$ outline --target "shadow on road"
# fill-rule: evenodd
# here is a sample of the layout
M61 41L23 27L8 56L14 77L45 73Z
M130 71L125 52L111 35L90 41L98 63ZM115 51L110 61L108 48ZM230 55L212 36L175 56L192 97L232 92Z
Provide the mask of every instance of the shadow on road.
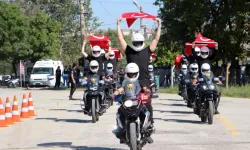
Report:
M185 104L171 104L157 103L153 103L153 105L158 105L171 106L188 106Z
M191 111L170 111L160 110L156 110L156 109L153 111L157 111L163 113L170 113L183 114L193 114L193 112Z
M202 122L200 121L195 120L191 120L177 119L169 119L157 118L153 118L156 120L160 120L170 122L186 123L197 124L202 124Z
M72 112L76 112L83 113L83 110L76 110L62 109L49 109L49 111L61 111Z
M173 101L185 101L182 99L158 99L160 100Z
M62 122L77 123L91 123L91 120L87 120L75 119L64 119L50 118L37 118L34 120L51 120L57 122Z
M100 147L96 147L80 146L76 146L72 145L72 142L53 142L49 143L45 143L37 144L37 146L50 148L53 147L69 148L70 148L74 150L123 150L121 149L110 148Z

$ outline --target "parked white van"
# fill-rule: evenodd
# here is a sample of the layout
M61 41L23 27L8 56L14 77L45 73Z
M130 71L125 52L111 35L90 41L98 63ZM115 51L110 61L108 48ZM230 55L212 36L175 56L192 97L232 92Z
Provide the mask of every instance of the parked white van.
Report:
M56 70L59 65L61 70L63 73L64 68L62 62L62 61L44 60L40 60L36 62L32 70L29 82L30 84L30 86L47 86L51 87L55 86L56 78ZM63 83L63 79L61 76L61 86Z

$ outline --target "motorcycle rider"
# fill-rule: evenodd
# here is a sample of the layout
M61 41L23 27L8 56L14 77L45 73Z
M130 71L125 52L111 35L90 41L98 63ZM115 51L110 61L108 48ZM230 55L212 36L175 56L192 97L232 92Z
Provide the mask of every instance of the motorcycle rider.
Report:
M118 88L114 93L114 96L116 96L120 94L124 93L125 98L136 98L141 91L141 87L138 80L139 76L139 68L137 64L135 63L130 63L126 66L125 71L125 78L122 84L122 87ZM116 132L116 137L120 139L120 143L124 143L123 142L121 139L123 135L124 137L124 133L122 129L118 128ZM118 108L118 114L120 115L120 119L124 127L125 122L125 118L120 108ZM150 138L149 136L150 140L152 140L151 136Z
M92 51L92 55L88 55L85 51L85 46L87 42L85 39L83 42L82 50L82 54L90 63L90 61L95 60L98 62L99 66L98 72L97 73L101 76L105 75L104 74L104 68L103 63L104 65L105 60L109 59L109 53L107 53L104 55L102 55L101 51L102 51L100 47L98 46L97 45L92 47L90 44ZM111 47L109 47L109 52L111 51ZM109 41L109 45L111 45L111 41Z
M142 88L144 92L150 92L149 88L150 86L150 79L148 70L149 60L151 55L155 50L159 41L161 33L161 20L158 18L155 19L158 25L158 28L155 37L149 46L145 47L145 41L144 36L140 33L134 33L131 40L133 45L129 46L124 39L120 26L120 21L121 23L122 18L117 19L117 33L118 37L121 47L121 51L125 53L126 55L127 63L136 63L140 69L139 83ZM153 109L151 103L151 98L150 100L146 105L150 112L150 119L152 123L154 122L153 119ZM153 124L152 125L153 128Z
M205 77L204 76L208 77L212 79L214 78L214 75L212 71L211 72L211 67L208 63L204 63L201 67L201 75L202 73L201 77ZM215 114L219 114L218 108L219 104L220 101L217 102L218 104L215 109ZM219 98L218 100L220 100Z
M93 78L97 81L94 81L98 83L100 80L104 80L106 78L103 76L101 76L98 74L99 64L96 60L92 60L89 64L89 71L87 79L87 84L89 84ZM86 102L85 96L86 98L86 94L88 93L87 89L84 93L83 98L84 104L88 104ZM89 107L85 105L85 109L84 113L88 112L90 108Z
M200 53L198 53L199 49L198 51L199 48L198 47L194 48L193 52L194 52L194 56L197 62L198 62L199 68L199 73L200 77L202 75L201 70L201 66L205 63L209 64L212 68L212 60L214 60L218 49L218 44L216 41L215 46L215 48L213 49L211 49L206 46L202 46L200 49ZM193 46L194 47L194 43ZM196 48L196 52L195 50Z
M180 95L181 97L182 93L182 85L186 83L184 83L188 70L187 68L188 68L186 64L183 64L181 67L181 71L179 75L180 80L179 85L179 91L178 95Z
M187 80L188 78L191 82L187 84L187 89L188 101L189 99L187 106L187 107L191 108L193 107L194 93L192 86L196 85L197 84L198 72L198 68L199 68L197 63L192 63L191 65L190 63L189 69L189 73L187 75Z
M111 50L109 54L109 59L105 61L105 70L106 68L108 63L111 63L113 66L113 71L116 76L117 74L118 69L117 71L118 63L118 62L122 60L123 58L122 52L120 55L122 57L118 58L115 58L115 54L113 50Z

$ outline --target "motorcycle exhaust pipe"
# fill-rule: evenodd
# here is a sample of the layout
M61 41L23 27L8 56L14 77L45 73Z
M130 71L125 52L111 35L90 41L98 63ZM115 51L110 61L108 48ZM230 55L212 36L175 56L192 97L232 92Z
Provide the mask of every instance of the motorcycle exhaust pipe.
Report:
M123 129L122 123L121 122L119 113L116 113L116 119L119 127Z
M145 114L146 117L145 118L143 125L142 129L143 127L143 129L147 129L149 125L148 122L150 114L150 112L148 110Z

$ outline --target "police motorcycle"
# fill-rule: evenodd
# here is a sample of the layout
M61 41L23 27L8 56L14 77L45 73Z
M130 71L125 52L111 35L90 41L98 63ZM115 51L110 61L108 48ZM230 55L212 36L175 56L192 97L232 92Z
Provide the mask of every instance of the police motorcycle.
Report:
M210 65L206 63L201 66L202 77L198 79L199 84L198 85L197 90L197 94L194 106L194 113L198 115L204 123L208 121L208 124L213 124L213 117L215 113L216 108L218 107L220 96L220 94L216 88L216 83L220 80L217 78L215 78L213 74L210 70Z
M153 97L158 97L158 95L154 95L155 92L156 94L157 88L156 90L155 76L153 70L153 65L149 65L148 68L150 79L150 90L151 92Z
M150 113L147 108L145 104L150 100L150 93L141 93L141 89L139 83L135 81L139 78L139 69L137 65L133 63L127 65L125 70L126 74L125 75L125 81L123 87L118 89L115 94L118 95L113 99L117 102L121 104L116 115L116 120L117 124L112 131L115 136L120 139L120 143L128 145L130 148L130 150L141 150L143 146L148 143L152 143L153 141L150 135L154 132L152 128L150 128L151 123L150 118Z
M186 104L188 102L187 89L187 85L186 87L187 82L188 82L190 81L186 79L187 71L188 71L187 69L187 65L185 64L184 63L181 67L181 74L180 72L178 79L179 77L179 95L182 96Z
M113 65L110 63L108 63L106 69L107 67L105 77L105 94L107 101L110 101L110 106L114 105L113 104L114 90L115 92L116 86L116 81L115 77L113 73Z
M86 115L92 116L92 122L94 123L97 121L99 121L99 116L103 115L103 113L105 113L108 107L108 103L105 98L104 89L104 81L102 80L100 80L100 76L96 74L99 68L99 65L97 61L93 60L90 63L90 70L95 74L90 75L87 80L88 80L87 86L87 90L84 92L83 99L80 103L81 107Z

